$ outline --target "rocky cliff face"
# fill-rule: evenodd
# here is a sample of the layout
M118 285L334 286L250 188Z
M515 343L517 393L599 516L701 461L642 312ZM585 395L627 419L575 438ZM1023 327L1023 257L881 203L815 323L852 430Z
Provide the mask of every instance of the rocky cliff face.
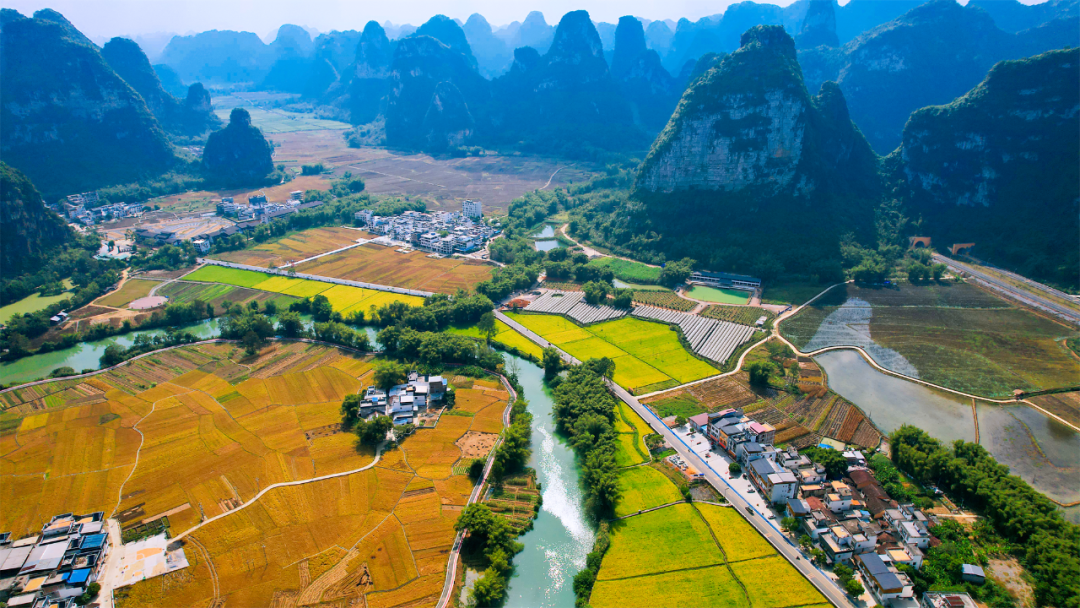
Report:
M1 15L3 34L0 38L0 150L5 161L41 185L48 199L109 184L130 181L166 170L176 160L162 130L141 96L112 70L95 47L84 42L85 36L71 34L75 28L66 22L57 23L58 13L48 19L28 18L6 8Z
M273 171L272 146L264 137L261 131L252 125L249 113L242 108L235 108L230 115L230 122L225 128L213 133L208 137L203 156L203 162L208 172L223 183L233 185L248 185L257 184Z
M60 217L45 207L41 195L26 175L0 161L0 267L7 278L17 277L24 269L31 268L41 260L42 255L71 239L72 231Z
M836 31L836 15L833 4L834 0L810 0L806 16L803 22L797 41L798 48L814 48L820 46L834 47L839 46L839 42Z
M1033 30L1014 35L999 30L986 12L974 7L964 7L951 0L934 0L912 10L893 21L869 31L839 49L814 49L801 52L799 56L811 92L827 80L837 80L846 97L853 117L878 153L886 153L898 146L904 125L913 111L925 106L947 103L977 84L997 61L1021 57L1080 42L1080 18L1061 19Z
M167 131L184 135L199 135L209 128L220 126L220 121L212 112L207 93L200 83L193 98L189 89L187 102L183 102L166 91L156 73L140 47L132 40L124 38L113 38L103 47L101 54L118 75L140 94L153 114Z
M437 40L428 36L416 36L401 40L395 52L391 68L390 87L387 95L386 122L386 139L392 145L419 148L424 147L429 140L425 127L425 118L434 103L458 105L458 96L464 101L464 106L471 109L481 107L489 94L488 82L476 71L468 57ZM457 93L445 86L441 98L434 94L441 83L452 84ZM443 110L435 109L433 116L443 116ZM460 123L451 121L455 127Z
M927 232L948 242L976 241L979 255L1061 284L1076 286L1080 275L1075 244L1080 228L1080 140L1080 49L1051 51L1028 59L1000 62L977 87L948 105L924 108L914 113L905 128L902 146L887 160L898 183L903 184L913 210L923 216Z
M786 190L795 195L805 195L816 186L808 176L796 177L802 158L811 107L810 98L802 82L792 40L781 28L761 26L748 31L741 48L723 61L687 90L670 122L654 144L639 174L636 185L639 190L654 192L670 192L696 189L733 191L756 185L763 186L771 196Z

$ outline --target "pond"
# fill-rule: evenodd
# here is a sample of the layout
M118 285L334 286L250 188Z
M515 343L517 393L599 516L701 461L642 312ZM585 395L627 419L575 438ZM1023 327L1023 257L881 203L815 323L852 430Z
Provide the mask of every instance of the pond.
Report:
M827 374L829 388L860 407L883 432L888 433L907 423L920 427L932 436L946 442L960 439L973 442L976 438L976 413L978 418L979 442L1000 462L1039 491L1060 503L1080 501L1080 434L1025 405L1005 406L978 401L973 408L971 400L933 389L880 372L854 350L835 350L813 357ZM1080 509L1068 507L1063 513L1072 521L1080 524Z
M549 239L555 237L555 228L551 225L544 225L543 229L539 232L535 234L531 235L531 238L538 239Z
M152 337L165 334L165 329L141 330L92 342L85 342L69 348L31 356L0 364L0 376L5 384L17 382L28 382L44 378L54 370L63 367L70 367L78 373L88 369L97 370L100 366L100 359L109 345L116 344L126 349L133 345L137 336L144 335ZM210 339L218 336L220 332L218 319L208 319L198 323L180 328L202 339ZM374 350L382 350L382 346L376 340L377 329L372 327L364 327ZM310 316L303 315L305 328L310 330L314 324Z
M555 432L552 396L543 381L543 370L532 362L505 354L508 366L515 365L533 420L531 453L528 466L535 469L542 489L543 505L533 529L517 539L525 549L513 558L514 571L508 586L507 608L560 608L574 605L573 577L585 567L586 557L593 545L594 525L586 515L578 468L574 453L566 440Z
M537 251L549 251L561 247L562 245L560 241L552 239L552 240L534 240L534 246Z

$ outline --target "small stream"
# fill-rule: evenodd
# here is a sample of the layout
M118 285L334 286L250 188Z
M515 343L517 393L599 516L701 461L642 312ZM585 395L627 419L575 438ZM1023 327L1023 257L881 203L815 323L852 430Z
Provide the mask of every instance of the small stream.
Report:
M888 433L906 423L918 426L937 439L948 442L958 439L974 442L976 435L976 413L978 418L979 443L1012 472L1055 501L1069 503L1080 500L1080 434L1026 405L1001 405L977 401L973 412L972 400L936 390L880 372L854 350L837 350L823 353L814 357L827 374L829 387L861 408L883 432ZM1080 524L1080 506L1062 509L1067 519Z
M513 558L514 572L509 582L506 608L560 608L574 606L573 577L585 566L587 554L591 551L594 535L594 523L586 516L575 455L565 439L555 434L552 397L543 382L543 369L527 360L505 354L508 366L517 363L519 381L524 389L524 397L529 403L528 409L533 416L532 451L528 465L535 469L542 489L543 505L533 529L517 539L526 548Z

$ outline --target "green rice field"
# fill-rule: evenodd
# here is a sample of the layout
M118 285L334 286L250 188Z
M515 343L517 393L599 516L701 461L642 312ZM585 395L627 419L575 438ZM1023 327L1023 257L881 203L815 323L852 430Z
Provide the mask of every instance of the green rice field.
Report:
M510 317L579 360L609 356L615 363L614 381L628 390L641 393L686 383L720 373L716 368L688 352L679 341L677 334L666 325L629 317L582 327L563 317L554 315L507 313Z
M306 298L321 294L327 297L335 311L346 315L358 310L368 312L372 307L376 308L394 301L400 301L413 306L422 306L423 298L355 287L276 275L212 265L207 265L185 276L184 280L218 283L282 294L299 298Z
M920 379L956 390L993 398L1010 397L1014 389L1032 391L1075 385L1080 377L1080 361L1065 348L1065 339L1080 337L1080 332L1010 304L971 284L912 285L905 283L893 288L867 288L850 285L837 287L780 325L783 335L800 349L813 350L829 346L860 346L886 368L910 375L913 368Z
M610 268L617 279L630 283L656 284L660 281L661 268L649 266L643 263L630 261L612 257L606 257L590 260L589 265L597 267Z
M68 298L74 293L71 289L72 285L70 279L65 279L63 285L69 290L54 296L41 296L39 292L0 308L0 323L6 323L14 316L28 313L32 313L46 308L50 305L61 301Z
M680 501L683 497L676 486L662 473L651 466L638 466L624 469L619 472L618 486L620 493L620 499L616 506L615 513L618 518L645 509Z
M722 304L746 304L749 300L750 292L734 289L726 289L716 288L699 285L693 285L687 291L687 296L697 300Z

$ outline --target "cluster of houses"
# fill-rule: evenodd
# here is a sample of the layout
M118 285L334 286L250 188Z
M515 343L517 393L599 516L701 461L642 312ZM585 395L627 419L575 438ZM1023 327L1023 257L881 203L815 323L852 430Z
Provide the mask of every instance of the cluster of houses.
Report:
M69 195L66 201L49 206L52 210L72 223L80 223L88 226L104 220L137 217L142 213L145 207L145 203L115 203L98 206L100 200L97 191Z
M469 253L483 247L486 242L501 232L480 222L479 202L465 200L462 213L442 212L424 213L413 211L407 211L399 215L386 217L375 215L372 210L361 210L355 214L356 220L361 221L371 233L387 236L391 239L409 244L417 248L444 255L451 255L455 253Z
M742 466L748 478L764 498L798 520L802 531L821 549L830 563L847 563L861 573L867 588L882 605L909 608L918 607L912 581L897 567L904 564L919 570L925 558L925 551L940 542L929 532L934 523L933 518L911 504L900 505L887 494L870 469L863 454L856 450L841 452L848 466L842 479L829 480L825 468L791 446L781 450L774 447L775 429L770 425L751 420L737 407L713 413L700 414L689 419L691 427L705 436L713 447L721 449ZM964 579L979 583L985 579L979 566L965 564Z
M234 197L224 197L217 203L217 212L220 216L235 218L238 223L243 224L248 222L261 223L267 223L277 218L293 213L321 206L324 202L318 201L303 203L303 191L292 191L287 201L283 203L269 202L265 195L254 195L247 197L247 205L234 202Z
M408 374L406 383L392 387L389 391L384 391L373 386L366 390L360 406L360 416L365 419L381 416L389 416L395 425L412 424L419 414L441 404L448 389L448 384L442 376L426 376L414 371Z
M0 598L9 608L73 608L78 597L85 594L88 586L96 580L109 548L108 535L104 525L104 513L98 512L87 515L62 514L54 517L43 526L39 535L12 541L9 533L0 534Z

